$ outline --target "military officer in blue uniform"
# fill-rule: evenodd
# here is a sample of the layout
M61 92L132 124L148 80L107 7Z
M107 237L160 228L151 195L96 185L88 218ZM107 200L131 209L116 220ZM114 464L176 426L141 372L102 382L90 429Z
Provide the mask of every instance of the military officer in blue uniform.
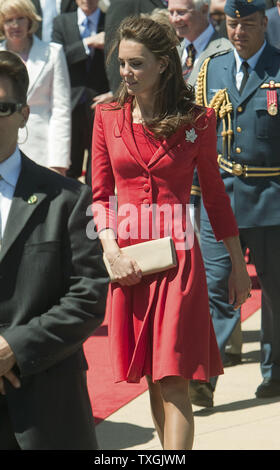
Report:
M265 41L267 20L265 13L265 0L227 0L225 10L228 36L233 46L233 50L206 60L201 69L197 83L197 103L215 108L217 119L217 155L222 177L236 217L240 231L240 239L244 250L248 247L255 265L262 292L261 359L261 369L263 381L256 390L256 397L271 397L280 395L280 150L280 52ZM220 350L223 356L227 342L240 318L240 311L235 311L228 301L227 292L227 285L231 264L228 254L223 245L216 242L205 210L202 203L200 226L200 242L207 274L210 308ZM211 384L192 383L191 396L193 403L206 406L213 406L213 392L216 385L214 380ZM195 183L194 194L199 194L199 184Z

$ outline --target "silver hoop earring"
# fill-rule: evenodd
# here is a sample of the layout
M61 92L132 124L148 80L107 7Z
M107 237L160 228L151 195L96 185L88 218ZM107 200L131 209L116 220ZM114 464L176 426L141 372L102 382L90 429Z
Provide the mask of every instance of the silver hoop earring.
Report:
M18 141L18 145L22 145L26 143L28 139L28 130L26 124L26 122L24 127L23 127L25 130L26 134L24 140L21 142Z

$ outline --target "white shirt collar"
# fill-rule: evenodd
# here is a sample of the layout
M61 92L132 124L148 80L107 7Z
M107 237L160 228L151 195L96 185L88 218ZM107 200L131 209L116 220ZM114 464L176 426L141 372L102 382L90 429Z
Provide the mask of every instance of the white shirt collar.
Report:
M265 40L262 46L253 56L246 60L251 70L252 69L253 70L255 68L259 58L263 51L267 43ZM240 71L241 65L244 60L244 59L240 57L235 48L234 49L234 54L236 62L236 71L237 73Z
M21 156L19 148L17 146L13 154L5 160L4 161L0 163L0 174L5 182L14 187L16 186L21 169L22 164L21 161Z
M89 20L90 18L91 23L97 26L100 14L100 10L98 7L92 14L88 16ZM85 14L79 6L77 10L78 20L78 25L80 26L84 25L84 22L87 17Z
M196 58L203 52L209 42L211 37L215 31L213 26L214 25L210 24L208 26L192 43L195 49L196 51ZM185 38L185 47L187 47L192 42L187 39L187 38Z
M61 0L56 0L56 5L57 13L60 14L61 12ZM44 10L45 6L47 6L46 4L46 0L40 0L41 9Z

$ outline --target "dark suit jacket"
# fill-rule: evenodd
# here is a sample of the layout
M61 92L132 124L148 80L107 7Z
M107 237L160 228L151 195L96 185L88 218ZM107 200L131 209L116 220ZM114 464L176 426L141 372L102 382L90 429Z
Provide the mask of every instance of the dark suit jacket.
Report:
M63 13L72 12L77 10L77 5L75 0L62 0L61 5L61 13ZM38 14L42 17L42 11L41 7L40 0L32 0L32 2L36 8ZM36 33L36 34L41 40L42 36L42 23L40 23L39 27Z
M84 377L87 366L82 347L83 343L103 320L107 287L107 276L102 259L102 251L98 240L90 240L86 235L86 225L92 218L86 216L86 210L91 202L91 193L88 187L44 168L23 156L22 169L15 192L7 223L0 254L0 332L10 345L16 357L17 363L16 370L23 385L18 391L6 382L7 401L16 437L22 449L92 449L96 447L90 404L84 381Z
M94 97L109 90L108 82L105 69L104 58L104 51L99 49L95 49L93 58L90 62L90 66L88 68L88 59L80 34L77 17L77 12L61 14L54 19L53 36L53 41L63 45L68 65L70 77L71 87L72 109L74 109L82 96L86 91L88 102ZM98 28L98 32L104 31L104 13L101 12Z
M105 57L107 57L110 50L115 33L121 22L125 17L133 15L138 15L142 13L151 13L156 8L165 8L161 0L114 0L111 4L106 13L105 26ZM107 74L111 90L115 93L120 83L119 65L117 58L117 52L112 57L109 65L107 65Z

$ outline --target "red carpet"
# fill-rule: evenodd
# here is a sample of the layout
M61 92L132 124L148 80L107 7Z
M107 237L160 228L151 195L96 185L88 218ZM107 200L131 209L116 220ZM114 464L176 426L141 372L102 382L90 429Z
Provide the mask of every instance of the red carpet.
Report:
M248 272L251 278L252 284L252 292L251 290L252 297L248 299L241 309L241 321L245 321L245 320L259 309L261 305L261 293L260 286L259 286L256 274L255 267L252 265L247 265Z
M85 353L89 364L88 381L89 392L96 424L106 418L145 391L147 387L145 378L140 384L113 383L112 371L111 366L108 348L108 330L106 318L103 325L97 329L94 335L87 340L84 346ZM254 266L248 265L248 270L253 282L252 296L246 303L241 312L241 321L245 320L259 309L261 301L261 295L256 276Z
M146 380L144 379L138 384L128 384L124 382L114 384L108 348L108 330L106 318L104 322L96 331L94 335L87 340L84 346L84 350L89 364L88 382L89 393L96 424L103 420L136 397L142 393L147 389Z

